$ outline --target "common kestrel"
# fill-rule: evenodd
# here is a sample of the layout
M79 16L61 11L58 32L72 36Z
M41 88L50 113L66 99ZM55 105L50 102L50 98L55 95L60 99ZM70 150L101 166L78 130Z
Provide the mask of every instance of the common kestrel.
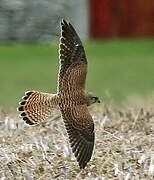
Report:
M83 46L81 41L75 30L72 25L63 20L61 22L61 35L59 47L59 65L60 63L58 80L57 93L55 94L44 93L36 91L29 91L25 93L24 99L20 104L21 106L17 109L20 111L24 121L30 125L36 124L40 123L50 116L54 108L58 108L61 112L67 132L69 137L69 141L73 152L78 162L81 169L84 168L91 158L94 146L94 141L95 137L93 120L88 110L87 106L88 106L96 102L100 102L98 97L97 97L92 94L85 91L85 83L87 71L87 60Z

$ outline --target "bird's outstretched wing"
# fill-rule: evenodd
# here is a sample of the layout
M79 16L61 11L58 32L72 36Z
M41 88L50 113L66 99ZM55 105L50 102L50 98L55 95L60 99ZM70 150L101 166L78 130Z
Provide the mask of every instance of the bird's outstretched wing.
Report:
M59 74L58 83L57 92L60 93L64 91L72 91L85 88L85 82L87 71L87 61L84 49L81 41L75 30L71 24L66 22L67 21L63 20L61 22L61 35L59 47L59 64L60 62Z
M21 113L21 116L26 123L30 125L37 124L38 124L44 121L44 120L52 115L53 109L58 107L58 102L56 96L56 95L45 93L34 91L30 91L26 92L22 102L20 102L20 107L18 107L18 111L22 112Z
M78 162L81 169L84 169L86 165L90 160L92 155L94 144L95 135L94 132L94 124L91 116L89 113L86 105L80 105L82 106L77 106L69 108L68 107L64 108L61 109L62 115L69 138L70 143L72 148L72 150Z

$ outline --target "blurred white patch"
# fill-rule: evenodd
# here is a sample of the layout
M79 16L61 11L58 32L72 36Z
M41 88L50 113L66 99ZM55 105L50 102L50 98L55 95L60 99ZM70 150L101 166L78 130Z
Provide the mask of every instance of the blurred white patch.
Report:
M64 149L63 154L65 158L70 156L70 152L68 146L65 144L63 145Z
M61 149L60 146L59 147L56 143L55 147L58 151L59 150Z
M153 177L154 175L154 153L153 155L152 153L151 158L149 169L149 175Z
M26 170L23 171L23 176L24 176L26 180L33 180L32 175L31 177L30 173Z
M89 171L88 176L91 176L92 173L90 172Z
M34 149L34 145L32 144L25 144L21 145L20 149L25 152L32 152Z
M95 165L91 165L90 168L91 169L95 168L96 166Z
M76 161L76 159L73 153L71 153L71 159L72 161Z
M131 174L129 173L127 173L126 178L125 176L124 180L131 180Z
M2 176L0 180L5 180L7 178L3 176L3 178Z
M6 116L4 120L5 130L7 130L7 131L16 129L15 121L7 116Z
M17 123L17 126L19 130L23 130L25 125L24 126L24 121L21 119L19 119Z
M48 151L49 149L49 147L46 141L41 137L40 138L40 144L44 152Z
M105 126L110 120L106 114L103 118L100 118L100 124L101 126Z
M138 161L139 164L143 164L146 158L144 154L143 154L139 160Z
M118 164L115 163L114 165L115 175L116 177L119 173L119 171Z

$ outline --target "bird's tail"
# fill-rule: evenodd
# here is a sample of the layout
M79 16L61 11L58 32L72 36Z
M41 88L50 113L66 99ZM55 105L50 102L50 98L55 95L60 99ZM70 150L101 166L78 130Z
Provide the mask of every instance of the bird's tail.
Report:
M26 123L30 125L37 124L41 123L42 122L47 118L51 116L54 108L58 108L58 99L56 94L51 94L34 91L28 91L27 93L26 91L24 98L23 96L23 101L18 104L22 105L16 109L21 112L21 116Z

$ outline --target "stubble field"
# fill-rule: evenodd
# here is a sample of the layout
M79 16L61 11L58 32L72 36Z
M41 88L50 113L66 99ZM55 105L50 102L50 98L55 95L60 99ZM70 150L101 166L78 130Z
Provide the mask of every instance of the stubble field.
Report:
M68 138L59 112L54 112L52 117L42 124L38 126L30 126L25 124L18 116L18 114L11 110L6 112L1 109L0 124L0 179L5 180L20 179L31 180L35 179L39 180L64 179L84 179L109 180L107 179L116 180L149 180L154 178L154 113L152 104L148 103L143 105L140 101L136 103L130 104L125 107L116 107L102 104L90 107L90 111L95 123L95 130L96 136L94 153L91 160L84 170L80 170L68 143Z

